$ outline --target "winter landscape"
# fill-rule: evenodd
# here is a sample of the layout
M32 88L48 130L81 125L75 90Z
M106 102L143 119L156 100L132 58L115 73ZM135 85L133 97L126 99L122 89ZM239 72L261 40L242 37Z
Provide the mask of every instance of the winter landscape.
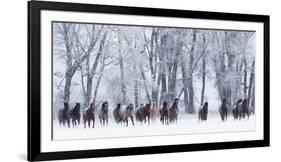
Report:
M80 23L52 22L53 62L53 105L53 140L64 140L102 138L117 138L126 137L207 133L218 133L254 131L256 126L255 119L255 31L244 31L163 27L151 26L135 26Z

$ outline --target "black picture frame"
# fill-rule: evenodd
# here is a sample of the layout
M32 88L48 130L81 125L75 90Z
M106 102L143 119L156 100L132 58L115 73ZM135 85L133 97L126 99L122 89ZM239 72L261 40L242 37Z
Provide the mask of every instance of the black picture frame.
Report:
M28 155L28 161L55 160L63 159L86 158L116 156L134 155L143 154L152 154L176 152L198 151L205 150L232 149L237 148L259 147L270 146L270 117L269 112L270 102L270 71L269 62L270 58L269 39L269 23L270 17L265 15L236 14L230 13L207 12L165 9L146 8L134 7L112 6L103 5L85 4L72 3L52 2L30 1L28 4ZM41 57L40 52L40 44L41 40L40 31L40 20L41 10L48 10L69 11L84 12L107 13L118 14L141 15L169 17L206 19L215 20L226 20L252 22L256 22L263 23L264 31L264 62L263 60L264 68L264 112L263 116L264 120L264 140L242 141L228 142L208 143L192 144L170 145L160 146L142 147L94 150L78 151L52 152L41 152L40 147L41 147L40 116L40 102L41 92L40 88L41 84L40 73L40 61Z

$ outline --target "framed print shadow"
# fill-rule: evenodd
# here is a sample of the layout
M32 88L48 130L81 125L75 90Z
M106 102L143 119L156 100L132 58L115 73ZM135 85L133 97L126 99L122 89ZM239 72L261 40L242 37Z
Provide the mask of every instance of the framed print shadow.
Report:
M28 7L28 160L33 161L148 154L209 150L269 146L269 16L165 9L96 5L90 4L30 1Z

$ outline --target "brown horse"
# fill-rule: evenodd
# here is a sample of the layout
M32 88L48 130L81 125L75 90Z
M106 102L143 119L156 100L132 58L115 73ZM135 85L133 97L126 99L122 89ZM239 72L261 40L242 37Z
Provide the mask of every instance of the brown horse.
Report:
M227 102L226 98L224 98L222 104L222 105L219 110L220 116L221 116L221 120L223 121L227 120L228 113Z
M202 121L206 121L207 120L208 110L208 102L205 102L203 106L199 111L198 114L199 118L199 122L201 120Z
M155 120L157 113L157 106L155 101L154 103L153 101L152 106L150 110L150 119Z
M113 114L114 119L117 124L118 124L122 121L122 117L120 113L121 104L119 103L118 103L116 108L114 109Z
M239 119L247 117L245 116L247 115L248 120L249 118L249 113L248 104L248 100L246 99L244 99L242 103L242 105L239 110L238 112L239 116L238 114L239 118Z
M122 120L125 124L126 122L126 126L128 126L128 118L131 118L132 125L134 125L133 114L133 104L129 104L126 108L125 111L121 112Z
M144 108L144 106L142 103L139 108L136 112L135 114L136 118L136 121L138 121L142 123L144 120L144 110L143 112Z
M77 125L80 125L80 119L81 115L80 110L80 103L76 103L75 107L70 111L70 116L72 123L73 127Z
M107 101L103 103L101 108L100 111L99 116L100 122L102 126L108 125L108 102Z
M178 109L178 101L180 101L176 98L174 101L173 105L172 106L169 110L169 122L172 123L177 123Z
M64 108L59 110L58 114L59 124L65 126L66 122L69 128L70 126L70 120L69 111L69 107L68 103L64 103Z
M88 121L88 127L90 128L91 121L93 121L93 129L95 126L95 110L96 112L95 104L93 103L91 103L90 107L87 109L85 113L83 113L84 127L85 128L86 128L86 124Z
M169 123L168 119L169 115L169 110L167 102L165 102L164 101L163 106L159 111L160 115L160 120L162 123L163 124L168 124Z
M238 119L239 115L239 110L240 110L242 106L241 102L242 104L242 99L239 99L236 104L234 110L233 108L232 112L234 119Z

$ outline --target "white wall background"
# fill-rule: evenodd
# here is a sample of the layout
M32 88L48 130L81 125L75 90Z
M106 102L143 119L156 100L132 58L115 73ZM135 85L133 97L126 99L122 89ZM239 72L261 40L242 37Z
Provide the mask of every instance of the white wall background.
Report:
M280 46L281 28L281 10L277 0L247 0L233 0L229 1L223 0L191 0L187 1L179 0L82 0L79 2L84 2L102 4L165 8L226 12L257 14L264 14L271 15L271 66L271 124L271 147L267 148L234 149L230 150L208 151L181 153L119 157L102 158L94 159L96 162L125 161L133 162L148 161L152 160L165 162L176 161L194 161L198 162L205 161L225 161L229 162L246 161L269 161L280 158L281 140L281 129L280 125L281 121L281 108L278 104L279 94L280 88L279 83L281 83L280 70L281 66L280 62L281 58ZM27 0L16 0L10 1L6 0L1 2L0 9L1 14L0 37L0 108L0 161L10 161L14 162L21 161L25 161L26 157L27 121ZM92 161L93 159L81 159L71 161ZM15 113L13 117L9 117L9 113Z

